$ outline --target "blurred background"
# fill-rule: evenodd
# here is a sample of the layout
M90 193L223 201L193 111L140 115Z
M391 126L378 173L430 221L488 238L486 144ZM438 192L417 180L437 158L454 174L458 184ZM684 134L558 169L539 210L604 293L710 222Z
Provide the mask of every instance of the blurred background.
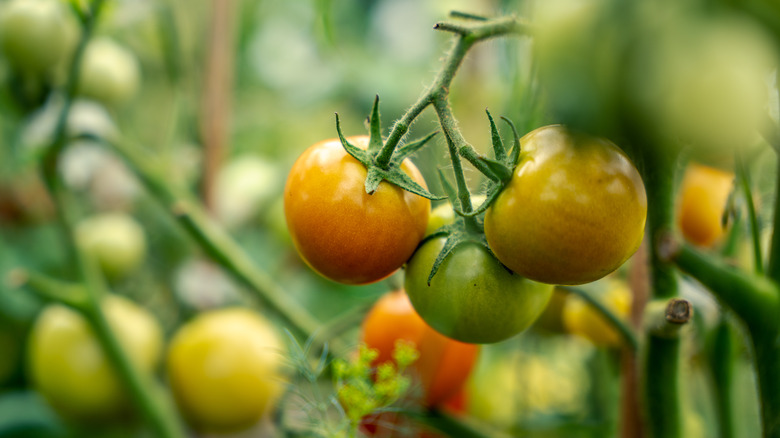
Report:
M111 256L103 267L113 291L141 305L159 320L166 340L190 317L205 310L235 304L257 309L273 319L250 294L212 262L137 179L121 158L89 137L132 139L173 184L199 196L215 218L274 280L324 324L344 314L368 308L382 294L401 285L398 277L360 288L333 283L316 275L297 257L284 224L282 193L286 174L299 154L312 143L336 136L334 112L338 112L345 135L363 134L374 95L380 96L383 133L430 84L452 42L451 35L432 29L454 9L492 17L507 14L538 18L542 31L535 47L527 37L502 38L482 43L469 53L451 88L451 103L465 138L479 151L488 151L490 136L485 110L513 120L521 134L546 123L563 122L620 140L638 132L661 145L682 137L708 146L693 153L707 163L730 169L733 144L749 149L761 216L770 211L774 158L764 143L743 133L776 96L772 66L777 54L777 7L768 0L764 17L738 2L679 2L687 6L671 7L659 1L625 15L616 2L561 0L534 9L533 2L520 0L340 0L251 1L107 0L81 74L95 74L81 85L66 128L80 139L68 145L59 170L85 223L78 233ZM57 54L44 70L33 54L41 44L68 54L79 29L73 11L85 1L50 0L62 9L63 41L36 42L14 34L30 24L13 22L13 7L22 0L0 0L0 12L0 254L0 386L0 437L139 436L131 418L99 426L75 424L56 412L32 387L27 359L29 330L45 303L4 280L18 267L66 279L72 276L54 208L41 179L39 165L44 148L51 141L63 99L60 91L68 72ZM560 307L553 306L530 331L500 344L485 346L465 392L464 415L515 437L602 437L616 434L620 409L620 350L566 330ZM716 434L705 339L693 335L685 349L690 378L686 437L708 437ZM740 436L759 436L755 391L745 347L739 337L737 378ZM433 193L442 193L435 169L449 166L446 145L439 139L414 157ZM687 293L704 303L696 324L712 327L718 307L693 284ZM626 288L629 265L609 279L589 286L596 294L607 294L619 282ZM412 126L411 139L439 128L430 109ZM701 54L699 69L691 73L682 46ZM481 175L469 167L466 173L475 192L480 191ZM689 88L705 69L713 73L704 86ZM359 317L348 332L352 345L357 345ZM236 436L261 436L268 431L261 427ZM732 129L734 113L748 119ZM214 28L223 12L228 28Z

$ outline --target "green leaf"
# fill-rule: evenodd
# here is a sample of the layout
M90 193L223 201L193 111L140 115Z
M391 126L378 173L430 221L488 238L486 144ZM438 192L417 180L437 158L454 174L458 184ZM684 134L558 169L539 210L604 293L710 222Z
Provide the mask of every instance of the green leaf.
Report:
M458 244L462 243L463 239L461 238L459 233L451 233L447 238L445 243L434 262L428 277L427 282L429 287L433 278L437 273L440 266Z
M340 122L338 113L336 113L336 127L339 139L346 152L362 164L367 167L369 166L370 162L369 154L365 151L355 146L348 142L343 134L340 126Z
M411 177L397 167L393 166L389 171L383 171L377 168L377 172L382 174L383 179L407 191L431 200L441 200L446 198L434 195L414 181Z
M369 127L370 131L368 149L368 155L371 157L375 157L382 147L383 142L381 136L381 123L379 113L379 96L376 94L369 122Z
M507 163L510 167L514 167L517 163L521 150L520 139L518 132L514 124L506 117L502 116L501 119L507 123L510 127L512 131L513 135L513 147L511 148Z
M503 162L485 157L480 156L479 160L486 165L488 169L496 175L502 183L507 183L512 177L513 171L503 163Z
M367 194L372 195L377 189L383 178L380 168L369 166L365 182L365 190Z
M422 138L398 147L394 152L392 162L395 164L400 166L404 159L405 159L422 148L428 141L438 134L438 131L435 131Z
M459 204L456 190L455 189L446 177L442 169L438 168L437 170L439 175L439 179L447 197L450 201L451 205L455 208L455 206Z
M505 148L502 140L499 134L495 123L489 111L486 108L486 112L489 120L491 131L491 139L494 151L495 159L500 162L505 162L507 157Z

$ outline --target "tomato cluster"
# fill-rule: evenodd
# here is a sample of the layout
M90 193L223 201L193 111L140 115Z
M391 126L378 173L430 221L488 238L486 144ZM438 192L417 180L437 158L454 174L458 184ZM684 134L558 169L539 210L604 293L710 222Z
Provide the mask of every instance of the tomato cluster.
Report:
M317 143L302 154L291 170L285 190L285 211L292 238L301 256L312 268L330 279L356 285L381 280L406 263L405 288L413 306L426 323L445 336L467 343L493 343L509 338L531 325L541 314L552 294L553 284L580 284L594 281L614 271L636 251L642 241L648 203L640 175L626 155L611 141L573 132L561 125L550 125L532 131L519 140L521 150L509 180L488 207L484 218L484 241L472 230L469 238L452 237L463 220L457 219L451 208L439 207L429 218L429 201L383 181L374 195L365 193L366 167L349 155L337 139ZM424 187L418 171L409 162L405 171ZM349 139L364 149L370 140L364 136Z

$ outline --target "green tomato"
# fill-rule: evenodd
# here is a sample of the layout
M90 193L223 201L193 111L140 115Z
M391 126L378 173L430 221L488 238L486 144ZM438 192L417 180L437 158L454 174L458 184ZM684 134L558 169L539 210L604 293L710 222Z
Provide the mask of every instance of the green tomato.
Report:
M481 245L474 243L464 243L457 246L442 263L429 286L427 280L433 264L445 242L444 238L436 238L428 241L416 251L408 263L406 273L405 288L416 311L432 327L446 336L466 343L492 343L501 341L517 334L532 324L544 309L552 293L553 286L532 281L513 273L506 268Z
M140 68L135 55L112 40L105 38L93 40L88 46L85 52L78 83L78 90L81 95L97 100L109 105L115 105L126 101L135 95L140 85Z
M146 239L142 228L131 216L121 213L106 213L85 219L77 226L76 237L79 244L85 251L95 259L105 274L110 278L122 277L139 267L146 255L147 249Z
M71 52L76 38L74 22L69 19L68 12L64 4L56 0L13 0L6 3L0 11L0 49L11 65L21 73L37 76L52 72Z
M113 419L128 409L129 395L87 321L78 313L62 305L51 305L42 311L35 323L29 337L28 360L28 372L34 386L57 411L66 417L83 421L106 420ZM162 348L162 330L158 323L148 311L125 298L113 295L103 298L102 308L111 327L130 359L141 372L151 374L159 362Z

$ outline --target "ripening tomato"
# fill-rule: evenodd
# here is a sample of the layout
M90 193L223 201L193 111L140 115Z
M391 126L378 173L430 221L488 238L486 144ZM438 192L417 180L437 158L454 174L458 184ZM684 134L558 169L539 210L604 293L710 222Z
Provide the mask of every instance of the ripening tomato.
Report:
M735 175L733 173L695 163L689 163L685 172L678 195L678 223L685 239L697 245L707 247L712 246L721 238L725 231L725 224L723 218L728 198L733 188Z
M405 263L423 237L428 220L431 201L383 181L374 194L368 195L363 188L367 172L363 165L346 153L338 138L315 143L297 159L289 174L284 192L286 221L295 246L306 263L320 274L332 280L348 284L367 284L386 278ZM418 183L425 188L421 174L410 161L405 161L401 168ZM356 146L366 148L369 141L366 135L347 139Z
M553 286L532 281L508 270L482 245L475 243L463 243L455 247L441 265L429 285L428 278L434 262L444 245L445 238L434 238L423 244L415 253L407 264L405 282L405 288L416 311L432 327L444 335L463 342L474 343L492 343L502 341L523 331L535 321L544 309L552 293Z
M85 318L75 311L62 305L50 305L40 313L29 336L28 359L28 372L34 386L57 411L67 417L83 421L108 420L115 418L129 408L130 397ZM110 295L103 299L102 308L108 321L129 357L142 373L151 374L158 364L163 344L162 330L159 324L147 310L120 296Z
M361 326L362 340L368 347L378 350L379 355L374 363L376 365L392 360L392 354L397 340L406 340L414 343L420 354L419 359L412 366L423 390L425 406L433 406L446 401L457 393L464 385L475 363L480 346L458 342L443 336L428 326L416 312L404 291L400 290L383 295L375 304L367 315Z
M281 340L271 324L255 312L245 308L226 308L200 314L180 328L173 338L168 351L167 370L171 389L182 412L195 428L206 431L235 431L249 427L256 423L276 404L284 389L284 377L282 371L284 349Z
M614 347L622 345L623 339L618 331L590 305L581 298L573 294L568 294L562 311L563 322L568 332L582 337L589 340L595 345L605 347ZM628 286L623 280L610 280L603 295L599 297L601 302L617 316L624 320L628 319L631 309L632 294Z
M484 224L486 238L496 257L510 269L527 278L550 284L581 284L596 280L615 270L637 250L643 238L647 209L647 200L643 183L637 169L619 148L607 140L573 133L561 125L553 125L535 129L521 139L521 154L511 180L487 211Z

